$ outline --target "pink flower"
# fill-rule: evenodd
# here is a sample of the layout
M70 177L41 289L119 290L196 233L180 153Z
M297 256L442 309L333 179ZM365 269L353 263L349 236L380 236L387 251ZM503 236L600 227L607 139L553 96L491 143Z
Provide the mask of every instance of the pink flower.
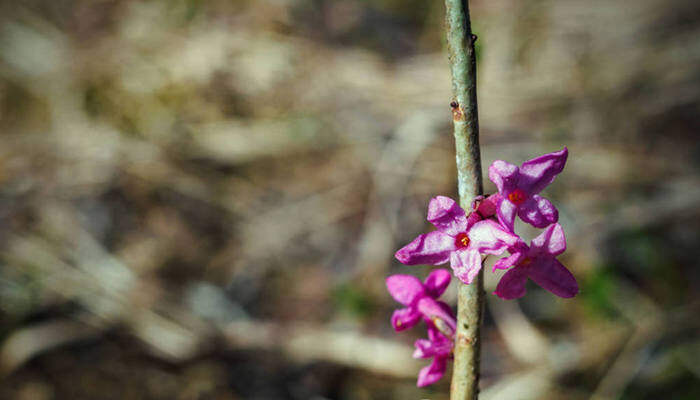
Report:
M415 343L416 350L413 355L414 358L433 358L432 364L422 368L419 374L417 385L421 387L434 383L443 376L447 365L447 361L451 356L456 325L455 317L450 307L443 302L437 300L447 288L451 279L450 273L442 268L431 272L426 279L424 283L415 277L408 275L392 275L386 279L386 285L393 298L407 307L395 311L391 319L392 325L397 332L413 326L422 318L426 321L429 339L418 339Z
M428 335L429 339L418 339L415 343L415 350L413 354L413 358L433 358L432 363L421 369L418 376L417 387L423 387L434 383L441 379L445 372L447 366L447 362L451 357L454 344L453 338L444 335L434 327L428 326Z
M437 300L444 292L449 284L451 277L449 271L442 269L431 271L423 284L417 277L409 275L390 275L386 280L387 289L394 299L406 307L394 311L391 320L392 325L397 332L415 326L422 317L429 325L444 332L448 335L455 331L456 327L455 317L448 305L443 302Z
M514 246L520 238L492 220L481 220L480 213L474 212L467 217L464 210L453 200L447 197L437 196L431 200L429 204L427 220L435 226L437 230L426 234L422 234L395 253L395 257L402 263L407 265L426 264L439 265L449 261L456 277L466 284L470 284L477 275L482 265L481 254L500 254L510 246Z
M522 240L509 250L511 255L500 260L494 265L494 269L506 269L512 266L501 279L494 294L504 299L513 299L522 297L526 292L525 285L528 277L542 287L558 296L565 298L570 298L576 295L579 289L576 280L569 270L555 258L566 250L566 241L562 227L558 224L553 224L532 240L529 248Z
M497 211L498 218L503 226L512 231L516 214L524 221L538 228L543 228L558 221L558 211L549 200L538 195L546 186L553 182L555 178L564 168L568 155L568 149L565 147L559 151L543 155L525 162L520 168L516 166L501 160L496 160L489 168L489 178L495 183L502 198Z

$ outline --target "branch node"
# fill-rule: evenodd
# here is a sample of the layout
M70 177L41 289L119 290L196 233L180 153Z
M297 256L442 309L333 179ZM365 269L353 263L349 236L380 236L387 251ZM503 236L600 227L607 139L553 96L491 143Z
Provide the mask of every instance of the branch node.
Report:
M450 104L452 110L453 118L454 121L463 121L465 120L463 111L462 110L458 102L454 101L453 100Z

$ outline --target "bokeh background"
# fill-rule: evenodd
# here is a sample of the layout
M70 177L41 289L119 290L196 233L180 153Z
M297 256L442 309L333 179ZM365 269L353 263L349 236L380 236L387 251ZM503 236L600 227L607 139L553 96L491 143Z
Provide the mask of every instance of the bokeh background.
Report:
M449 376L432 388L416 389L415 374L427 361L410 359L414 339L425 335L420 327L396 335L388 323L396 304L385 291L384 277L400 272L425 276L430 267L405 267L393 259L393 252L429 227L424 218L428 199L437 194L456 196L450 82L442 29L443 7L441 1L411 0L25 0L0 2L0 398L26 400L73 399L448 399ZM700 399L700 303L697 296L700 283L700 3L692 0L476 0L471 2L473 25L478 37L479 103L483 165L500 158L516 163L568 145L571 157L563 175L545 192L558 207L570 246L562 260L580 280L581 294L564 301L532 285L525 299L507 302L488 295L483 340L483 399ZM488 272L485 287L492 292L499 277ZM455 303L455 281L445 297Z

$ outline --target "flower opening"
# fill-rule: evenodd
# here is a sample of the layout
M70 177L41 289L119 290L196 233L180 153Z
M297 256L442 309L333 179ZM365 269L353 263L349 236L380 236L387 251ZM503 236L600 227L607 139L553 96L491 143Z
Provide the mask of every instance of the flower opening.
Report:
M464 248L468 247L470 240L467 234L465 233L460 233L456 236L455 241L455 246L459 248Z
M512 203L516 205L520 205L525 202L525 201L527 197L526 193L522 190L518 188L508 194L508 198Z

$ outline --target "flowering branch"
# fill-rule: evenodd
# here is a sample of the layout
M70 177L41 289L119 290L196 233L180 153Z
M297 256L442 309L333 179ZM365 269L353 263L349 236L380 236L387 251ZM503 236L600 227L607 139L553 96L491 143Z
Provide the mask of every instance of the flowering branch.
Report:
M476 63L474 43L477 37L472 34L467 0L445 0L446 10L446 28L448 55L452 74L453 95L455 99L451 104L453 115L460 203L464 209L470 209L470 204L474 198L483 193L480 153L478 138L478 123L476 89ZM454 352L454 361L451 394L451 400L469 400L476 399L478 394L480 346L480 331L483 307L483 271L480 271L470 286L460 282L458 292L457 331Z
M445 270L433 270L424 283L409 275L394 275L387 278L387 288L394 299L406 307L395 311L391 320L394 330L399 331L415 326L422 320L427 324L428 340L421 339L416 342L415 358L433 358L432 362L419 373L417 386L427 386L441 379L455 347L462 346L465 353L464 369L458 369L464 374L453 374L453 398L456 390L460 399L475 399L478 394L478 338L480 319L480 288L470 291L479 281L483 265L482 258L487 255L500 255L507 251L509 255L498 260L493 266L494 272L499 269L506 270L494 294L505 300L518 299L526 294L526 281L530 280L559 297L570 298L578 294L578 285L573 275L556 258L567 249L563 228L558 224L558 212L551 202L538 194L551 183L564 168L568 155L566 148L525 161L520 167L498 159L489 168L489 176L499 191L487 197L477 195L467 212L449 197L437 196L430 200L426 219L437 229L420 235L395 253L395 259L406 265L434 264L439 265L449 262L455 276L467 287L459 285L459 306L462 313L458 324L449 305L437 300L449 284L450 274ZM528 246L512 229L515 217L535 227L546 228Z
M502 160L496 160L489 168L489 177L499 191L487 197L482 196L482 176L478 135L476 80L475 37L471 32L467 0L446 0L446 29L449 60L451 68L454 100L450 104L453 115L460 206L452 199L442 196L433 197L428 204L427 220L437 229L420 235L395 253L395 259L406 265L432 264L439 265L449 262L454 274L458 279L458 308L456 321L450 307L437 299L449 284L449 273L444 270L434 270L424 283L409 275L394 275L387 278L387 288L394 299L407 307L396 310L392 317L392 325L397 332L414 326L422 320L426 323L428 338L415 341L414 358L433 358L432 362L419 372L417 386L425 386L436 382L444 375L449 359L454 358L450 400L477 400L479 389L480 333L483 309L483 258L487 255L500 255L507 251L509 255L497 261L493 268L506 270L494 294L507 301L525 296L527 280L531 280L559 297L570 298L578 294L578 285L573 275L556 258L567 248L563 229L558 223L558 211L550 201L538 194L562 172L568 156L567 148L528 160L519 167ZM513 231L516 215L524 222L545 230L528 245Z

